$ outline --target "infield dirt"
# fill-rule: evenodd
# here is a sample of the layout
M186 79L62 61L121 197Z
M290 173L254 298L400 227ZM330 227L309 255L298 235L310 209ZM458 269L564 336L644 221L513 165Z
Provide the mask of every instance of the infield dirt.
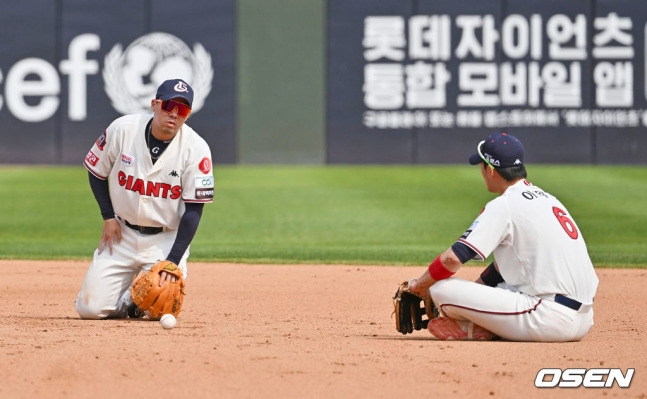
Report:
M232 398L567 398L647 398L647 346L645 340L645 269L597 269L600 285L595 301L595 327L580 343L460 342L438 341L425 330L404 337L395 331L391 298L399 282L419 275L423 268L331 265L254 265L190 263L185 303L176 328L166 331L156 322L128 319L95 321L79 320L73 304L89 263L76 261L11 261L2 261L0 348L0 398L121 398L125 397ZM636 369L630 388L537 389L533 384L540 368L607 368ZM456 276L473 280L482 268L464 267Z

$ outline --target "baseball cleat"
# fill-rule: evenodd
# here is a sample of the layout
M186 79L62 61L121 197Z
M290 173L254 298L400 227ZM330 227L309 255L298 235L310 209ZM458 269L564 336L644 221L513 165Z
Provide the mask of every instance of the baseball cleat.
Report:
M135 303L131 303L128 308L127 311L128 317L133 319L138 318L143 318L145 315L145 313L139 309Z
M445 340L472 340L483 341L495 339L495 335L491 332L471 322L466 321L460 323L456 320L448 317L438 317L429 321L428 328L431 334L440 339Z

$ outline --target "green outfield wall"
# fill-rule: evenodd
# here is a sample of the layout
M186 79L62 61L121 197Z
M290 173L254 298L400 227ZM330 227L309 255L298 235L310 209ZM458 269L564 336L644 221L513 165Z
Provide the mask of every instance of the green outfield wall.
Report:
M325 65L325 0L298 1L294 0L239 0L237 4L237 112L238 160L242 163L293 163L320 164L325 162L325 101L324 97Z

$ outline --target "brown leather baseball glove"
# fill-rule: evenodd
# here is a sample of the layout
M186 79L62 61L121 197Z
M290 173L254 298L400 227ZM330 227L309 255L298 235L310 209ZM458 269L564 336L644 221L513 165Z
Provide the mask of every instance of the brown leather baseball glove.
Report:
M430 298L422 298L410 292L409 287L409 281L404 281L398 288L393 298L395 319L396 323L396 330L403 334L411 333L415 330L420 330L427 327L430 320L438 316L438 311Z
M152 319L158 319L165 314L172 314L177 317L182 308L185 284L183 278L181 269L174 263L167 260L157 262L148 272L142 272L137 276L132 285L131 294L133 301L138 307ZM164 271L177 277L177 281L173 282L166 281L161 287L159 285L161 272Z

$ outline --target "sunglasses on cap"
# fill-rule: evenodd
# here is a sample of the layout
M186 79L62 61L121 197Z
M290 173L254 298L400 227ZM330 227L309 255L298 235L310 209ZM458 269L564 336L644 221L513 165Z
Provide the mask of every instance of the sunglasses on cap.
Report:
M483 161L493 169L495 169L495 166L482 154L481 149L482 146L485 142L485 140L484 140L480 142L477 147L477 152Z
M177 107L178 116L183 117L188 117L192 109L187 105L183 103L173 100L157 100L161 102L161 109L166 112L171 113Z

